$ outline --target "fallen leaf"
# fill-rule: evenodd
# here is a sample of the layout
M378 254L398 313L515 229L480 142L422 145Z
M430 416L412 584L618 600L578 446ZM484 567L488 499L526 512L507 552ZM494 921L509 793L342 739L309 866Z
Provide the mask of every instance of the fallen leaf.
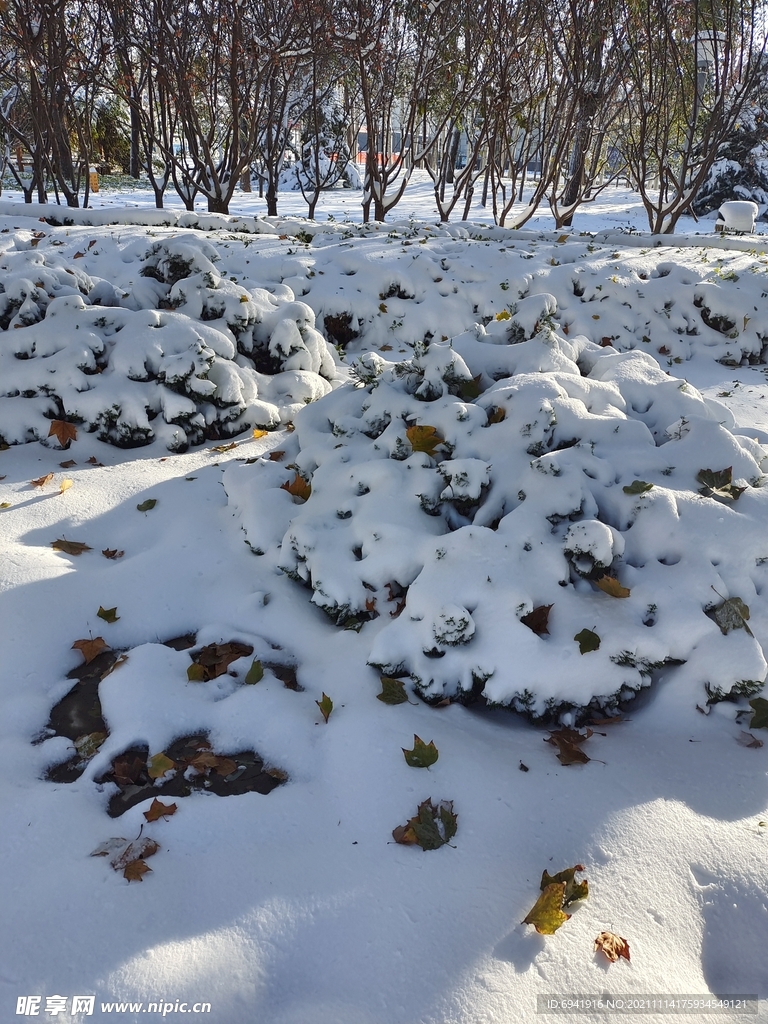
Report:
M444 438L438 432L435 427L423 425L421 426L414 425L406 428L406 435L411 445L413 452L423 452L432 457L436 457L437 449L445 444Z
M572 638L579 644L580 654L590 653L599 649L601 641L599 635L591 630L584 628Z
M268 460L276 462L281 461L285 454L285 450L271 450L267 456Z
M75 460L69 459L71 460L64 461L59 463L61 468L70 468L76 466L77 464Z
M77 251L73 256L73 259L83 258L85 254L85 253L81 251Z
M120 837L113 837L100 844L96 849L91 852L90 857L108 856L119 850L123 850L129 844L127 839Z
M594 946L594 950L603 952L610 962L615 962L621 957L630 960L630 949L627 940L611 932L603 932L595 939Z
M63 479L60 484L59 490L59 494L63 494L67 490L72 487L73 483L72 479Z
M100 606L97 613L97 616L106 622L112 624L119 620L120 617L116 615L117 607L109 608L111 609L106 609Z
M575 873L585 871L584 865L578 864L573 867L566 869L551 876L545 869L539 886L543 892L552 883L563 883L565 887L563 895L563 904L564 908L576 900L586 899L589 893L588 883L586 879L580 882L575 881Z
M380 680L382 688L381 693L377 695L377 699L386 704L395 705L408 701L408 697L406 693L404 684L401 680L381 675Z
M62 449L68 448L71 442L77 439L77 430L74 424L61 420L53 420L49 430L48 437L55 436L59 442Z
M253 653L253 646L235 641L226 643L205 645L197 654L191 655L194 664L189 667L187 674L189 681L208 681L226 673L230 665L234 662Z
M48 473L48 474L39 478L30 481L31 486L36 487L42 487L53 479L54 473Z
M459 383L459 391L461 398L466 401L470 401L480 396L483 390L481 386L482 372L470 380L464 380Z
M224 757L216 757L216 764L212 766L214 770L223 777L227 777L237 770L237 763L231 759Z
M148 499L143 502L137 505L137 509L141 512L147 512L155 507L157 503L157 499Z
M102 680L115 671L129 660L127 654L125 652L119 656L109 668L101 675L100 679Z
M84 543L80 542L67 541L66 539L58 539L51 543L53 549L70 555L77 556L86 551L93 550L90 546Z
M138 859L146 859L155 854L160 848L159 844L154 840L148 837L142 837L131 842L116 856L109 862L115 871L121 871L130 863Z
M412 750L402 748L406 763L411 767L418 768L428 768L438 760L439 754L433 740L426 744L418 735L414 734L414 745Z
M751 617L749 607L738 597L733 597L724 600L708 613L718 625L722 633L726 635L733 630L743 628L750 636L754 636L746 621Z
M457 815L453 812L453 801L443 801L433 804L430 798L419 804L416 815L405 824L394 829L392 834L395 842L405 845L418 845L424 850L435 850L449 843L457 832Z
M487 413L487 422L490 424L496 424L504 421L506 417L506 410L502 407L494 407L489 411Z
M0 509L6 509L12 507L12 503L8 502L3 502L1 503L0 504Z
M538 635L549 635L548 624L549 614L553 604L537 606L529 613L520 618L520 622L529 627L532 631Z
M584 867L578 863L572 868L566 869L551 877L545 869L540 884L542 894L522 923L533 924L539 934L553 934L571 915L564 913L564 908L574 901L586 898L588 894L588 883L586 879L581 882L575 881L575 873L584 871Z
M74 745L79 756L84 760L90 759L95 754L106 739L108 734L104 732L95 732L78 737L74 741Z
M608 575L604 575L594 582L598 588L605 593L615 598L626 598L630 596L630 589L623 587L617 579Z
M145 763L141 758L135 757L130 761L124 757L114 759L112 767L113 773L116 783L120 786L124 787L135 784L145 769Z
M209 750L203 750L198 753L189 762L190 766L202 774L206 774L210 769L216 767L220 758Z
M524 772L528 772L530 768L526 765L520 760L519 765L519 770L523 771Z
M177 803L169 804L164 804L155 797L148 811L143 812L145 819L149 822L153 822L162 818L166 819L176 813L177 807Z
M252 685L259 683L263 679L264 673L263 667L261 661L254 659L251 666L246 675L244 680L245 684Z
M128 863L124 868L123 875L129 882L134 881L142 881L144 874L153 871L143 859L139 858Z
M106 558L114 560L123 557L125 551L114 549L103 549L101 553Z
M748 748L756 749L763 746L763 741L754 736L750 732L741 731L739 737L737 737L737 742L741 745Z
M254 439L258 439L268 435L268 431L257 428L253 430L252 436Z
M711 497L722 502L729 502L737 500L746 489L745 487L738 487L732 483L732 467L718 471L714 471L710 469L703 469L698 472L696 478L699 483L703 484L698 493L706 497Z
M235 449L239 446L237 442L233 442L231 443L212 447L210 450L219 453L224 453Z
M533 924L538 934L552 935L572 916L563 912L563 896L565 888L564 883L553 883L543 891L532 908L523 920L522 924Z
M653 489L653 484L645 481L636 479L632 484L623 487L623 493L630 495L638 495L646 493Z
M95 456L91 456L87 461L87 463L93 466L99 467L103 467L104 464L99 461Z
M176 767L175 762L168 757L163 751L152 756L147 763L147 773L151 779L156 779L161 778Z
M302 501L307 501L311 494L311 485L297 471L292 481L283 483L280 487L293 496L298 498Z
M750 723L750 728L768 728L768 700L761 697L757 697L749 701L749 705L753 709L754 714Z
M73 643L71 649L76 649L81 652L85 660L85 664L90 664L103 650L110 649L102 637L78 640Z
M569 765L577 763L584 764L592 760L580 749L580 745L593 735L592 730L587 729L585 735L576 730L565 727L551 732L549 737L543 740L558 747L558 759L564 765Z
M323 692L321 701L315 701L321 712L326 723L328 722L331 713L333 709L333 701Z

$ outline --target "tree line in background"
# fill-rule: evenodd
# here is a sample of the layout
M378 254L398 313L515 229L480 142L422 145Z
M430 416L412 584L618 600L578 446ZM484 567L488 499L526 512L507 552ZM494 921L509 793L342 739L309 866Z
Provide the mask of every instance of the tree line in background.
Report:
M672 232L680 215L688 211L745 117L760 132L759 98L766 85L766 0L504 0L147 0L2 0L0 7L0 128L5 138L4 170L14 176L27 201L55 199L72 207L89 201L89 166L104 159L150 181L158 208L172 186L190 210L200 200L213 212L227 213L236 188L260 188L270 214L277 214L278 190L289 157L312 218L320 192L340 184L363 139L363 219L383 220L402 197L415 167L431 177L440 217L467 216L479 193L500 225L523 226L543 202L549 202L558 228L570 225L575 211L621 175L640 194L652 232Z

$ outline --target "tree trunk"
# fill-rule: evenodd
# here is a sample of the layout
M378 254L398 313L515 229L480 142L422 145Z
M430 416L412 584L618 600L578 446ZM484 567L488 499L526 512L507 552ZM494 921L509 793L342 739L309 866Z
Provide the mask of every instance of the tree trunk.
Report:
M208 205L208 212L214 213L229 214L228 202L221 196L209 196L207 201Z
M131 177L138 180L140 176L140 124L139 113L133 101L130 106L130 156L129 173Z

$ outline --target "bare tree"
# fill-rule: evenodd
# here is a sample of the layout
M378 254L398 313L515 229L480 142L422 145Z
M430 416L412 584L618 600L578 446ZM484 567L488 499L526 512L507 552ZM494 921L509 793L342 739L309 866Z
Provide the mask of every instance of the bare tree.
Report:
M2 56L0 60L0 123L7 137L28 151L32 158L32 170L39 201L47 201L46 178L50 179L57 194L61 193L69 206L79 206L81 187L87 204L89 183L88 168L92 150L91 128L96 96L96 69L104 56L103 38L97 27L101 9L82 0L45 0L35 3L8 0L0 9L0 26L2 30ZM30 190L25 190L25 198L31 198Z
M614 0L612 11L617 50L621 55L621 83L625 104L621 138L631 180L640 195L653 233L671 233L709 172L721 142L731 134L756 79L766 47L765 25L760 0L692 0L671 5L665 0Z

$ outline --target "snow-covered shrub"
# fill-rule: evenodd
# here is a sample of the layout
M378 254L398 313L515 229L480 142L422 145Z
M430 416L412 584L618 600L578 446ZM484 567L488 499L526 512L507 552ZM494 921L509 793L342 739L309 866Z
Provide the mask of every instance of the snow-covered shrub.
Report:
M768 665L745 620L724 627L713 612L723 599L739 597L759 623L768 614L758 568L767 555L768 489L763 484L768 454L756 441L734 434L719 422L728 418L686 383L667 376L649 355L604 349L582 337L565 339L546 323L531 340L500 345L504 320L433 345L406 362L389 362L379 355L359 360L356 385L345 386L302 412L283 464L267 461L228 468L224 483L253 551L269 553L288 575L312 589L312 600L339 624L372 620L369 662L388 675L409 675L426 699L465 698L480 691L488 702L516 707L535 717L590 705L611 709L649 684L656 668L686 661L712 695L754 691L763 683Z
M190 444L232 436L252 426L270 429L291 419L305 404L327 393L337 370L333 354L314 326L314 312L282 285L279 299L264 288L245 289L216 272L217 250L193 235L154 243L144 257L138 280L124 292L34 251L4 256L0 273L0 325L7 329L0 336L0 440L13 444L48 437L51 419L66 419L97 433L99 438L122 447L143 445L160 438L170 450L182 451Z

